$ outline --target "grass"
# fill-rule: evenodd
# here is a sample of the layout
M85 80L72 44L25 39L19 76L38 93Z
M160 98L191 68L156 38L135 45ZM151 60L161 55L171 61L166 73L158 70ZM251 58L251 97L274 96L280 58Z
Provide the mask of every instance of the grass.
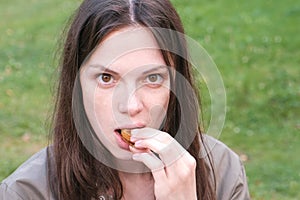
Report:
M1 32L0 39L1 48L0 53L0 138L1 145L0 150L0 181L9 174L21 163L34 153L43 147L47 144L47 133L48 131L46 123L51 113L52 101L51 93L52 87L50 86L55 80L55 67L54 54L57 48L57 42L62 28L71 12L76 5L70 1L38 1L34 0L26 1L17 0L15 1L1 1L0 4L0 28Z
M300 87L299 72L300 38L296 36L300 30L298 24L300 17L300 3L295 1L253 1L249 2L239 1L187 1L175 1L177 6L190 35L198 40L213 57L222 75L226 87L228 104L227 119L220 139L240 154L248 156L245 163L252 199L300 199L300 193L300 162L299 157L300 149L298 143L300 139Z
M216 0L211 1L197 0L173 0L175 6L182 17L187 34L199 42L211 55L218 67L223 78L227 95L227 111L226 122L220 139L237 152L244 158L252 199L275 199L300 199L300 161L299 157L300 151L299 143L300 139L300 81L299 77L300 49L299 25L300 15L300 2L295 0L279 1L272 0L264 1L255 0L249 1L228 0L224 1ZM5 20L0 20L0 134L0 180L7 176L21 163L34 153L47 144L47 127L45 123L51 114L52 101L51 92L51 85L55 79L55 72L56 62L53 56L57 46L61 30L73 9L78 5L79 1L70 1L46 0L42 1L32 0L26 1L16 0L8 1L2 0L0 4L0 17Z

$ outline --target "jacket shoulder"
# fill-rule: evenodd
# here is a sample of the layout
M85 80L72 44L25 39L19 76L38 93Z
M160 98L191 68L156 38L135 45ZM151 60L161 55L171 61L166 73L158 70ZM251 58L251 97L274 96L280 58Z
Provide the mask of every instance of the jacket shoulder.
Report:
M247 180L243 163L240 160L239 156L226 145L220 141L212 137L207 135L203 135L203 142L204 144L202 148L201 156L208 161L208 153L212 161L212 163L215 174L216 182L216 190L218 199L243 199L245 200L250 199L249 194Z
M31 157L21 165L9 176L1 182L0 189L0 199L13 199L11 200L18 199L51 199L49 191L47 175L48 171L47 160L47 152L49 148L46 147Z

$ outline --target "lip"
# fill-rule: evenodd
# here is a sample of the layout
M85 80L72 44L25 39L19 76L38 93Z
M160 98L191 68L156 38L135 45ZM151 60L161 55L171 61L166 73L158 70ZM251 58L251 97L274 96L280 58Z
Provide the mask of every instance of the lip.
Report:
M143 128L146 126L142 123L135 123L137 124L133 124L121 126L115 129L114 131L116 139L117 145L121 148L125 150L129 151L129 144L123 140L123 139L120 133L120 130L125 129L130 129L128 130L134 129Z
M115 134L117 145L122 149L130 151L129 150L129 144L123 140L121 134L116 130L118 130L117 128L114 132Z
M143 123L136 123L134 124L123 125L116 128L115 130L122 129L130 129L128 130L134 129L143 128L147 126Z

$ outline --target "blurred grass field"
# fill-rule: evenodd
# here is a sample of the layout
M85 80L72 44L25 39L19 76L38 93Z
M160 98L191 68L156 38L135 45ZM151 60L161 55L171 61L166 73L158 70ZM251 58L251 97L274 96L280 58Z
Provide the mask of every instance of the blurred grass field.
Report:
M220 139L237 152L244 161L247 173L252 200L269 199L275 200L288 199L300 199L300 46L300 2L295 0L278 1L274 0L259 1L215 0L210 1L196 0L173 0L174 4L182 18L187 34L199 42L209 53L217 65L223 78L227 94L227 113L225 125ZM0 181L10 174L20 164L35 152L47 144L48 123L53 104L52 87L57 76L55 72L57 61L54 55L57 50L60 34L70 15L80 1L36 0L0 0L0 138Z

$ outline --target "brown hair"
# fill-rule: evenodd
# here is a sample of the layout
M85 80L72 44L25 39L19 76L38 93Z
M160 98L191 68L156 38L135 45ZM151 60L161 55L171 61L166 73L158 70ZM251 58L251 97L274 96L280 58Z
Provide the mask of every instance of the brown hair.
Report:
M72 107L72 94L76 80L76 76L82 63L93 50L104 38L108 34L123 27L137 24L146 27L158 27L173 30L184 33L180 19L176 11L168 0L85 0L79 7L69 28L66 38L61 58L60 75L57 91L57 97L53 122L53 145L50 154L54 156L48 156L49 170L49 183L51 191L55 198L60 200L65 199L87 199L98 198L99 195L111 193L114 199L121 199L123 192L123 188L117 171L102 164L93 157L84 146L78 135L73 118ZM179 138L181 143L197 161L196 174L198 200L210 200L215 199L215 186L213 169L210 162L207 163L203 158L200 158L200 142L203 142L201 132L199 127L198 112L194 112L198 107L198 102L191 95L187 85L182 82L175 79L174 86L176 94L171 93L165 126L163 130L169 133L174 137L179 129L183 132L182 137L189 137L195 134L195 132L199 133L201 140L197 137L193 139L192 144L184 144L185 138ZM167 64L172 64L179 73L187 80L190 85L193 85L190 69L190 65L188 61L182 57L162 50L162 54ZM160 45L171 44L179 45L182 55L187 55L185 42L180 40L173 42L174 38L167 38L168 41L160 40L158 32L154 34ZM185 103L184 105L179 105L178 98L182 98Z

